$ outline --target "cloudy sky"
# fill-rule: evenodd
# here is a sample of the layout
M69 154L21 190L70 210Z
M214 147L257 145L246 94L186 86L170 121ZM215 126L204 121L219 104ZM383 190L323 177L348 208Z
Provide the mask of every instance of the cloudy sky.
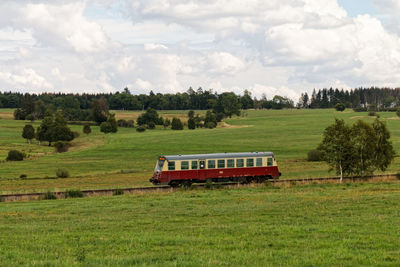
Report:
M297 99L301 92L323 87L348 88L364 86L379 86L400 87L400 0L186 0L88 0L84 1L64 0L1 0L0 5L0 91L45 92L106 92L121 91L126 85L134 93L163 92L185 92L189 87L241 93L246 88L259 97L264 93L269 99L278 94Z

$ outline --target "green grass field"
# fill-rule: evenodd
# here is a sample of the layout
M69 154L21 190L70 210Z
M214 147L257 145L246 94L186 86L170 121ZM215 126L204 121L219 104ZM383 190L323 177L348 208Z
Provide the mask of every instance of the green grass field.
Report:
M400 259L400 182L372 184L314 185L288 187L254 186L235 189L182 191L167 193L74 199L18 203L0 203L0 265L7 266L209 266L398 266Z
M147 181L151 176L158 154L177 154L256 151L274 151L283 178L301 178L334 176L325 163L306 162L306 152L316 147L321 140L324 128L333 122L335 117L342 118L351 123L360 118L373 122L365 113L358 113L348 110L342 113L330 110L248 110L245 117L234 117L225 121L229 127L178 131L159 129L138 133L135 129L119 128L118 133L105 135L99 132L98 127L92 127L92 132L88 137L83 134L73 142L74 146L67 153L55 154L54 149L45 145L29 144L21 137L22 129L27 122L12 120L12 110L2 110L0 112L0 192L62 190L68 188L78 188L82 189L127 187L152 185ZM400 152L400 121L394 113L379 113L381 119L386 121L391 132L395 150ZM10 149L23 150L29 157L22 162L8 162L4 160ZM141 112L117 111L117 118L135 119ZM71 174L70 178L56 180L55 175L57 168L66 168ZM160 114L167 117L178 116L184 119L185 111L165 111ZM387 172L397 172L400 168L400 160L397 158ZM82 132L82 126L71 126L74 131ZM20 174L26 174L28 179L20 179ZM34 122L35 128L41 122Z

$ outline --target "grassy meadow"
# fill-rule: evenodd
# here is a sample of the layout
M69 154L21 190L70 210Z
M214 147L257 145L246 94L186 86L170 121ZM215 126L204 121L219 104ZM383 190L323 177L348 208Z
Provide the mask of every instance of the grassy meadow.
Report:
M110 188L140 186L151 186L148 180L151 176L158 154L182 154L224 152L274 151L283 178L301 178L334 176L335 172L329 172L329 167L324 163L306 162L306 156L308 151L316 147L322 138L322 133L326 126L333 123L334 118L343 118L350 124L361 118L371 123L373 119L365 113L356 113L351 110L340 112L332 110L251 110L245 111L243 116L229 118L217 129L203 129L176 131L160 128L139 133L133 128L119 128L118 133L106 135L100 132L98 127L92 127L92 133L87 136L82 133L82 126L71 125L72 130L81 132L81 136L73 141L73 147L66 153L56 154L53 147L48 147L46 142L38 145L36 141L29 145L21 136L23 126L30 122L12 120L12 109L0 109L0 193L57 190L72 188L86 189L97 188ZM381 119L387 122L396 151L400 152L400 122L395 113L381 112ZM5 162L6 155L10 149L17 149L25 152L29 157L21 162ZM134 111L116 111L116 119L136 119L140 112ZM184 119L187 111L162 111L160 115L171 118L177 116ZM71 173L71 178L55 178L55 173L58 168L65 168ZM398 157L387 172L397 172L400 168L400 161ZM27 174L26 180L18 178L23 174ZM34 122L35 129L41 122Z
M327 184L287 187L275 187L262 185L220 190L198 190L139 195L131 195L18 203L0 203L0 265L7 266L227 266L397 266L400 261L400 215L399 211L400 193L400 181L387 183L351 184Z

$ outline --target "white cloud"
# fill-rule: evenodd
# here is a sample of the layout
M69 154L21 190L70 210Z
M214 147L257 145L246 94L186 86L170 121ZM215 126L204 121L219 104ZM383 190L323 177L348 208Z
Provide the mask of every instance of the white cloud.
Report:
M147 81L143 80L139 78L140 79L137 79L134 86L135 86L140 89L149 90L154 89L151 87L153 87L151 83Z
M145 45L144 43L144 48L146 51L159 50L168 50L168 47L164 45L161 44L147 43Z
M208 55L207 59L209 63L209 67L208 71L215 74L226 75L233 75L244 68L245 65L241 59L230 54L225 52L215 52Z
M8 85L14 87L12 88L17 88L26 92L39 92L43 90L47 90L53 87L49 82L47 82L45 78L38 74L32 69L28 68L25 68L15 73L9 72L0 72L0 84L7 86Z
M220 91L233 91L240 93L247 88L259 97L264 93L271 99L276 93L296 99L302 91L316 88L336 86L345 88L371 85L382 86L398 86L400 82L400 31L395 30L399 23L390 24L387 20L366 15L350 18L335 0L247 0L138 0L134 1L120 0L53 1L5 0L0 3L0 90L18 89L87 92L120 90L128 84L134 93L149 92L175 92L205 86ZM400 2L393 0L375 1L382 11L395 22L400 14Z

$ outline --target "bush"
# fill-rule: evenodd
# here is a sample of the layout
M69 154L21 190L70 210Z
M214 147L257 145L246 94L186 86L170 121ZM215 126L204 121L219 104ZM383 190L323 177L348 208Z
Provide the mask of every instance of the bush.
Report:
M316 149L309 151L307 155L307 160L310 161L323 161L323 152L317 149Z
M55 193L48 191L43 195L43 199L46 200L53 200L58 198L56 196Z
M125 121L127 120L121 119L117 121L118 126L121 127L126 127L127 122Z
M67 190L65 193L65 198L82 198L83 196L83 195L82 191L78 190Z
M172 121L171 125L171 129L176 130L183 130L183 125L180 119L177 118L173 118Z
M345 106L345 105L341 103L337 103L335 106L336 111L340 111L340 112L344 111L346 107Z
M59 168L58 170L57 168L56 175L59 178L68 178L70 175L68 171L69 170Z
M209 121L211 122L207 122L205 125L205 127L211 129L216 128L217 124L215 122Z
M91 129L89 125L87 124L86 123L83 127L83 133L85 133L87 135L91 133Z
M376 116L376 112L374 111L369 111L368 114L368 116Z
M107 134L108 133L112 132L112 127L110 123L108 122L102 122L100 126L100 131Z
M110 114L106 122L102 122L100 125L100 131L106 133L116 133L118 130L118 125L116 120L115 119L115 114Z
M191 129L195 129L196 127L195 119L192 117L190 119L189 117L188 124L188 128Z
M152 122L157 125L163 125L163 121L162 117L160 117L155 109L150 108L146 110L146 112L140 115L137 120L137 124L140 125L148 124L151 122Z
M34 116L32 114L28 114L25 118L25 119L30 121L33 122L34 120Z
M136 130L138 132L144 132L146 129L146 127L142 125L142 126L137 127Z
M71 148L71 144L69 142L65 141L58 141L54 143L54 145L56 152L60 153L67 152L69 148L70 146Z
M134 121L132 120L128 120L126 123L126 127L129 128L133 128L134 126Z
M24 153L17 150L12 150L8 152L8 155L6 159L8 161L22 161L25 156L25 154Z
M154 122L150 122L147 124L147 128L150 129L155 129L155 123Z
M26 179L27 177L27 175L25 174L21 174L20 177L20 179Z
M367 108L361 107L356 107L352 109L356 112L363 112L367 111Z
M79 137L80 135L80 133L76 131L73 132L74 139Z
M121 189L117 189L113 191L113 195L115 196L119 195L123 195L124 193L125 192Z

